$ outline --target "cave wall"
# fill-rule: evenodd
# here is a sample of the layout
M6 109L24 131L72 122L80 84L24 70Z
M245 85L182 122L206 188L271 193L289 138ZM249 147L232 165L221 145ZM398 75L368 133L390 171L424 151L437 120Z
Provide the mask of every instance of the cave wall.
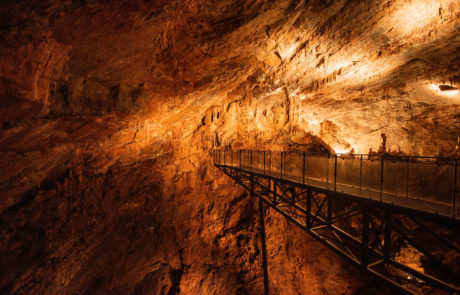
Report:
M22 1L3 1L0 5L0 34L3 41L0 50L0 167L1 259L0 292L8 294L107 294L261 294L263 289L257 207L247 194L211 165L211 150L217 148L318 149L322 146L337 152L358 152L379 151L382 133L387 135L387 151L407 154L458 155L457 141L460 134L459 91L441 92L438 85L445 84L459 88L460 6L456 1L442 0L237 1ZM385 288L372 282L313 239L294 228L274 212L266 211L270 287L274 294L348 294L387 293Z

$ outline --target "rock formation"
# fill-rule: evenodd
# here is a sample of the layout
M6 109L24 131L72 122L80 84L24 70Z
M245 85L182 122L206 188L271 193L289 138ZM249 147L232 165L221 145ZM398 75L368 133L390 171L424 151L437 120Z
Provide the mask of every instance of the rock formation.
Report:
M212 165L211 150L221 147L322 150L363 153L380 150L381 134L385 134L385 152L432 155L459 155L456 146L460 131L460 58L460 4L453 0L306 0L134 1L4 0L0 5L0 189L0 265L0 294L263 294L257 203ZM385 287L375 284L326 248L291 225L274 212L267 210L267 243L271 292L275 294L369 294L386 293Z

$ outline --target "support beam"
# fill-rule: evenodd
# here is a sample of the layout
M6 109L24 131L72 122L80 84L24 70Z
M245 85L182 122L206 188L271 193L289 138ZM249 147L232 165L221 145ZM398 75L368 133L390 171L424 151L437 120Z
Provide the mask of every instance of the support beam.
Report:
M368 205L366 205L363 211L362 226L362 232L361 253L361 265L362 269L366 270L368 268L369 260L369 236L370 214L370 210Z
M311 207L312 195L312 191L309 189L307 193L307 206L306 223L306 227L307 231L310 231L312 226L312 222Z
M306 172L307 156L302 163L302 171L297 180L282 178L282 166L286 166L282 157L273 163L277 167L273 168L265 163L272 160L264 153L264 169L251 169L256 162L250 151L246 152L244 167L222 165L224 161L220 151L216 151L214 155L216 159L215 165L249 192L252 197L258 198L264 274L264 290L267 295L269 291L269 284L264 215L264 202L291 222L317 239L366 273L384 281L398 290L411 294L421 289L444 290L455 294L460 292L456 279L447 271L445 263L427 251L420 242L419 229L430 233L436 245L441 244L460 254L459 247L450 239L451 235L446 236L441 229L446 226L453 230L458 230L460 223L455 218L455 201L457 190L455 184L452 190L453 203L448 207L449 213L443 216L418 210L418 207L406 207L388 202L388 195L384 195L382 200L384 177L384 158L380 164L380 188L375 188L371 198L361 194L366 190L365 173L362 155L360 159L359 183L356 183L356 191L342 192L343 182L337 183L337 156L334 160L334 185L309 178ZM427 258L443 272L430 274L420 273L410 265L394 261L391 256L395 253L392 238L397 236ZM417 231L407 231L398 224L399 216L411 219L419 226ZM349 225L362 223L361 230ZM405 180L407 189L407 177L401 179L403 189ZM438 227L431 227L425 224L436 223ZM446 159L450 166L454 161L451 159ZM452 171L455 179L457 175L454 167ZM240 166L243 161L240 150ZM406 166L405 157L402 167ZM454 216L449 215L453 209ZM263 153L258 153L260 159ZM356 214L363 214L361 218ZM408 280L407 275L413 277Z
M267 254L266 243L266 238L264 216L263 200L260 198L258 198L259 202L259 210L260 232L261 236L262 256L262 263L264 279L264 293L265 295L269 295L269 289L268 268Z
M385 212L384 215L385 228L384 239L384 245L383 252L385 261L389 261L391 257L390 258L391 252L391 246L392 240L391 236L392 230L392 214L391 209L388 208Z

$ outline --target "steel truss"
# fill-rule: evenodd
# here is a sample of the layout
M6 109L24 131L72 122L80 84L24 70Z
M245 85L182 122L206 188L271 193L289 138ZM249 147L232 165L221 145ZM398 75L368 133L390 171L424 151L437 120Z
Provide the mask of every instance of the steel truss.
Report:
M214 164L222 171L251 193L251 195L259 198L290 221L317 239L363 271L405 293L411 294L423 292L428 289L434 289L447 294L460 294L458 269L454 271L452 264L444 263L446 256L460 258L460 250L457 243L459 235L458 221L405 208L326 190L260 173L253 172L237 167ZM399 252L409 249L418 256L423 266L417 267L397 256Z

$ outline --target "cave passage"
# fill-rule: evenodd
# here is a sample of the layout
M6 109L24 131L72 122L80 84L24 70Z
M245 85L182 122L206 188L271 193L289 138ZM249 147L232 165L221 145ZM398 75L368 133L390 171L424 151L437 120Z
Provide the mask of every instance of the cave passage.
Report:
M394 290L431 295L451 295L460 286L460 203L459 199L460 115L460 0L1 0L0 11L0 295L72 295L81 294L172 295L207 294L336 295L394 294Z

